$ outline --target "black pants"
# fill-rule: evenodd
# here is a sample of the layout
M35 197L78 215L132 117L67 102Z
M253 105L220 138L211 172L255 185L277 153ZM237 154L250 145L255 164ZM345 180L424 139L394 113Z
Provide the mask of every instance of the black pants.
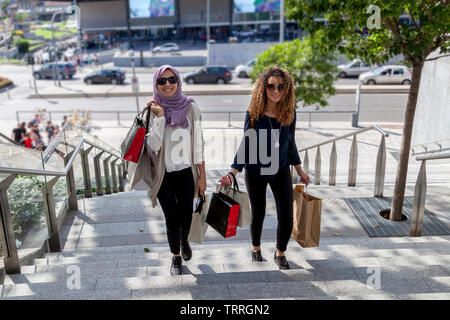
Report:
M260 246L262 230L266 211L266 197L267 185L269 184L274 195L276 206L278 223L277 232L277 243L276 248L283 252L286 250L292 231L293 225L293 190L291 177L289 168L285 169L281 169L274 175L262 175L245 172L245 180L251 206L252 218L252 222L250 228L253 246Z
M193 212L193 200L195 192L194 179L192 174L192 170L190 167L179 171L166 172L164 176L163 181L157 196L165 216L167 236L171 252L174 254L180 254L180 241L187 241L191 224Z

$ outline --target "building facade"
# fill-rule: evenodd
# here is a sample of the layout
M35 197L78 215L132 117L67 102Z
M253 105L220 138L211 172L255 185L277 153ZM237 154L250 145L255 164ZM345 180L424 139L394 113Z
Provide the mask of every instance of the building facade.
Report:
M170 15L149 17L139 16L132 10L136 4L136 0L107 0L93 1L77 0L81 10L81 27L87 41L99 39L112 42L129 37L138 40L185 41L193 43L198 43L206 40L207 11L207 0L185 0L161 1L155 2L170 2L174 4ZM239 40L249 42L275 41L279 38L280 18L279 11L265 12L236 12L235 0L210 0L210 32L211 38L219 42L228 42L230 37L235 37ZM292 39L298 36L298 28L297 23L286 23L285 39ZM151 2L147 0L142 0L139 4ZM68 0L68 4L74 1Z

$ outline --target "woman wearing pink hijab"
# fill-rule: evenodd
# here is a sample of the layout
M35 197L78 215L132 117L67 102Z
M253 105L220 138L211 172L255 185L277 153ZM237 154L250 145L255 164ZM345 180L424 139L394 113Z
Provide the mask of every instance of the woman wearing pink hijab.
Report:
M147 135L147 143L151 151L155 153L159 159L157 181L148 195L153 201L157 197L165 215L167 235L170 248L173 255L170 272L173 276L182 274L182 258L186 261L191 259L192 253L188 240L193 211L193 200L196 195L204 194L206 187L206 178L204 158L204 144L201 123L201 110L193 99L183 94L181 90L182 83L178 71L170 65L163 65L156 72L153 79L154 97L147 105L154 114L152 126Z

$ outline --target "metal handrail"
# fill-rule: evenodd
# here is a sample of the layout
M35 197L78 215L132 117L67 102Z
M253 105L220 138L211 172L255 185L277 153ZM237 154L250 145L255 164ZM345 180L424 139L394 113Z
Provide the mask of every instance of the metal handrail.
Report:
M357 163L358 159L357 142L357 135L370 130L377 130L381 135L381 140L378 151L376 163L376 168L374 188L374 197L382 197L383 193L385 176L386 156L386 152L385 137L389 137L389 134L377 125L372 125L368 127L360 129L344 135L301 149L297 152L305 152L303 162L303 166L306 173L310 173L309 166L309 162L308 151L314 148L317 148L315 160L314 177L314 184L319 185L320 183L321 167L321 158L320 147L327 144L333 143L330 156L329 179L329 185L336 185L336 175L337 159L336 142L351 136L353 136L353 139L350 151L349 160L348 186L355 186L356 184ZM295 182L299 178L295 176L293 168L290 168Z
M335 142L361 133L371 130L376 130L380 132L383 136L388 137L389 137L389 133L388 133L376 125L371 125L371 126L357 130L347 134L334 138L321 143L316 144L312 146L299 150L298 152L300 152L315 148L326 144Z
M438 155L421 156L417 156L416 159L418 161L432 160L445 159L450 158L450 152L446 152L448 153L436 154Z
M448 148L444 149L442 149L441 141L442 142L450 142L450 139L441 139L443 140L438 140L421 144L415 145L411 147L412 153L413 151L413 156L421 154L429 153L434 152L439 152L449 150ZM440 149L439 150L427 151L427 149L425 146L434 144L438 145ZM426 151L418 153L416 153L414 149L416 149L417 148L424 148Z
M426 171L426 161L431 160L450 159L450 152L440 154L424 156L417 156L416 159L418 161L422 161L419 172L416 182L414 192L414 198L412 214L411 218L410 237L416 237L421 236L422 231L422 227L425 209L426 192L427 188Z

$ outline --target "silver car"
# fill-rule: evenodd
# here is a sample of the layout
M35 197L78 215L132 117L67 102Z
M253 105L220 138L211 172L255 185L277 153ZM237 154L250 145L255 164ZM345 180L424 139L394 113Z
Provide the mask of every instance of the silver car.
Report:
M361 61L360 59L356 59L344 65L339 65L338 67L339 73L338 71L338 76L341 78L345 78L351 76L358 76L363 73L369 71L374 68L371 65Z
M399 65L386 65L369 72L364 73L359 76L359 80L364 84L395 84L410 85L411 81L412 73L410 69L405 66Z

